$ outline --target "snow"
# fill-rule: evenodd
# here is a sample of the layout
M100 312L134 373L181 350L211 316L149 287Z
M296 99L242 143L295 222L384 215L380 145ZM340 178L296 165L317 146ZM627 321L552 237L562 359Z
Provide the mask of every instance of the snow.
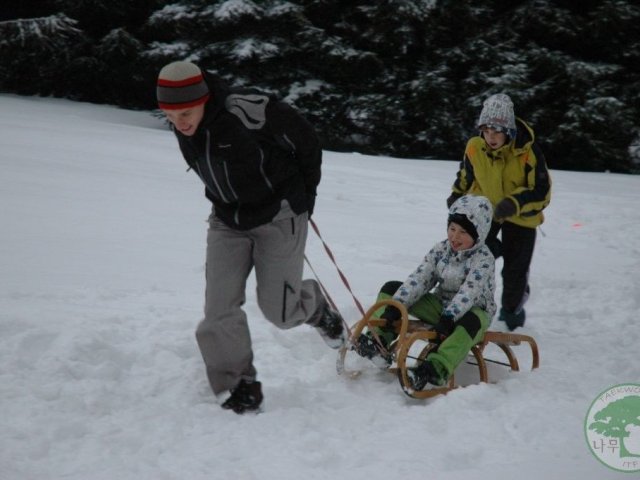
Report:
M149 19L151 25L171 19L179 20L182 19L190 19L196 17L197 13L192 12L190 8L186 6L175 4L164 5L163 8L153 13Z
M514 374L494 365L490 372L495 383L469 386L422 402L404 396L395 377L351 356L346 359L364 370L358 380L336 376L336 356L310 327L281 332L262 318L255 301L255 282L251 277L246 308L250 318L257 367L266 397L262 414L239 416L221 409L209 389L193 334L203 304L205 232L209 206L197 177L186 169L173 136L159 120L145 113L67 101L0 95L0 226L0 480L57 479L335 479L440 478L444 479L631 478L602 465L589 450L584 437L584 416L599 393L616 384L640 382L638 359L640 292L640 176L553 171L554 193L536 248L531 275L532 294L524 333L535 337L541 349L541 368L527 372L527 350L518 349L524 371ZM325 151L324 171L314 218L358 298L368 307L385 280L406 278L433 243L445 237L445 201L457 168L457 162L406 160ZM316 236L310 231L306 255L350 324L360 315ZM462 365L470 379L473 367Z
M263 10L252 1L244 0L228 0L215 9L215 17L221 20L226 20L242 16L242 15L257 16L263 13Z
M260 57L263 59L270 58L276 55L279 51L278 45L268 42L259 42L252 38L235 41L233 47L231 50L229 56L235 59L248 59L254 57Z
M149 58L159 57L162 56L179 58L188 56L188 52L190 47L187 42L174 42L167 43L165 42L151 42L150 47L145 53Z
M288 95L285 99L288 103L293 104L302 96L307 95L312 95L320 91L324 88L330 88L328 84L320 80L314 79L310 80L308 79L303 82L296 82L290 87Z

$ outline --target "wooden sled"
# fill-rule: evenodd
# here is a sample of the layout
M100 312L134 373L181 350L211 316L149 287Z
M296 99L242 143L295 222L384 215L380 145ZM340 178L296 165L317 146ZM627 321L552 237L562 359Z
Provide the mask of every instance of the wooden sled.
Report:
M410 397L422 399L446 393L457 387L453 374L446 386L433 388L417 391L412 388L408 376L408 371L413 366L408 364L408 360L423 361L431 350L436 346L433 342L437 334L422 322L409 319L407 309L399 302L390 299L378 302L369 308L362 319L351 327L350 340L346 346L340 349L337 362L337 370L339 374L345 374L351 377L357 377L361 372L357 370L349 370L345 368L345 360L347 352L351 351L357 339L364 330L379 326L384 326L387 321L371 318L378 309L387 305L393 305L401 311L401 320L395 324L398 340L394 343L390 352L397 366L388 368L390 372L396 373L403 391ZM478 368L479 382L489 382L487 362L499 363L510 367L511 371L520 371L518 360L511 347L527 343L531 349L532 363L532 370L539 367L539 352L535 340L530 336L505 332L487 331L482 340L470 349ZM484 349L489 344L495 344L503 351L509 363L497 362L484 357ZM420 348L420 343L427 344ZM420 351L415 352L416 348Z

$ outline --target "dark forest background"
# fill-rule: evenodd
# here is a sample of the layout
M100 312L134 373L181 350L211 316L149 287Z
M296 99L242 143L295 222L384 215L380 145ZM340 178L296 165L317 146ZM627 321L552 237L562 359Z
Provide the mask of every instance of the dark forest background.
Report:
M137 109L155 110L155 82L158 70L171 60L188 59L226 78L233 85L252 85L279 95L303 111L322 135L324 148L403 157L460 159L468 136L475 134L475 124L484 98L493 93L506 92L514 99L517 115L532 124L553 169L637 173L640 169L640 5L630 1L555 0L509 1L330 0L268 1L232 0L206 1L128 0L25 0L0 7L0 91L29 95L54 96Z

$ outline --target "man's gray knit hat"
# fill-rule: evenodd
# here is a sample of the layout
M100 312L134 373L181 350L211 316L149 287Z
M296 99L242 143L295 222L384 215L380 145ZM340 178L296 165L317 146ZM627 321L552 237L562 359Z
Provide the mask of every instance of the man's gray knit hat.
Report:
M173 110L190 108L205 103L209 98L209 90L202 73L199 67L190 62L182 61L177 61L169 64L162 68L159 74L157 84L157 99L160 108L166 110Z

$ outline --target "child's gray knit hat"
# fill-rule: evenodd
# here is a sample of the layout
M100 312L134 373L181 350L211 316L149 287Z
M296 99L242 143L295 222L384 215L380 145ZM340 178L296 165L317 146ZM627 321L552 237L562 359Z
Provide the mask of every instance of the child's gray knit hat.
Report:
M499 131L506 133L510 138L514 138L516 134L516 126L513 103L511 99L507 94L499 93L491 96L484 101L483 106L477 125L478 128L487 127L494 128Z

